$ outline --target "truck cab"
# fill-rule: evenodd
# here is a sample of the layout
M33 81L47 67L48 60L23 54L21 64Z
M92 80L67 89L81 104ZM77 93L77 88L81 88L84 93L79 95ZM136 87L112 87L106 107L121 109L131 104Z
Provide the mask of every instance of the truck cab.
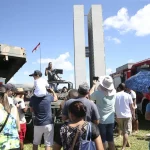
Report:
M116 72L112 74L111 75L114 81L114 85L116 89L117 89L117 88L120 83L124 83L126 80L132 76L137 74L138 72L146 70L150 71L150 59L148 59L135 63L129 63L124 65L117 68L116 67ZM146 106L150 101L150 95L149 93L145 93L137 92L136 91L137 99L136 98L138 109L140 113L145 114Z

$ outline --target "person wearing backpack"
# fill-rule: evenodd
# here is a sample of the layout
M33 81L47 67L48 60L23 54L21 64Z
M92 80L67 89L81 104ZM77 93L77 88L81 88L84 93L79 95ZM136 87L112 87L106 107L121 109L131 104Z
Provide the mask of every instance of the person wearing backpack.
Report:
M58 136L56 137L55 142L53 149L54 150L61 150L62 146L64 150L78 150L82 149L82 150L86 149L90 147L90 150L104 150L98 127L94 124L90 122L84 120L86 116L86 112L87 112L86 108L84 105L81 101L74 101L69 105L68 109L70 122L69 123L65 123L61 128Z

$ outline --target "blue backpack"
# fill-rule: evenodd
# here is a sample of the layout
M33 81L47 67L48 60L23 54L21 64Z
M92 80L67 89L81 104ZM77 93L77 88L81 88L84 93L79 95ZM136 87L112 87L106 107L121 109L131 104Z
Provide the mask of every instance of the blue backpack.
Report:
M86 139L84 141L82 138L80 145L80 150L96 150L96 148L95 144L92 140L91 138L92 134L92 129L91 128L92 124L89 122L87 129ZM90 136L90 140L88 140L88 136Z

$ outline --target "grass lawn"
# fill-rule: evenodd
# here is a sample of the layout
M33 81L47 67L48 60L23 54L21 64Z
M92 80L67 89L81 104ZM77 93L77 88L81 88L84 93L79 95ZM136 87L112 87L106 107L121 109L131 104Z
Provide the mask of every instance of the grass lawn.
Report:
M150 138L148 138L147 139L146 134L150 133L150 122L146 121L143 119L141 119L140 122L140 128L139 133L131 135L129 138L130 144L131 142L131 147L129 148L125 148L128 150L148 150L148 144L150 140ZM115 133L114 138L115 136L115 143L117 150L120 150L122 145L122 137L118 137ZM32 150L32 144L28 143L29 144L25 144L24 150ZM44 146L42 145L40 148L39 146L39 150L44 150Z

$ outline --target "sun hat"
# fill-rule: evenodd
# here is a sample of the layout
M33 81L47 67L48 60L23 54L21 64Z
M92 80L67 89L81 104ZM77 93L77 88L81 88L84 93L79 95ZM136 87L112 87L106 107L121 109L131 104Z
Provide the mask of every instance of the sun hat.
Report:
M99 83L98 90L103 92L106 96L110 96L115 95L116 91L114 87L113 80L111 76L101 76L99 79Z

